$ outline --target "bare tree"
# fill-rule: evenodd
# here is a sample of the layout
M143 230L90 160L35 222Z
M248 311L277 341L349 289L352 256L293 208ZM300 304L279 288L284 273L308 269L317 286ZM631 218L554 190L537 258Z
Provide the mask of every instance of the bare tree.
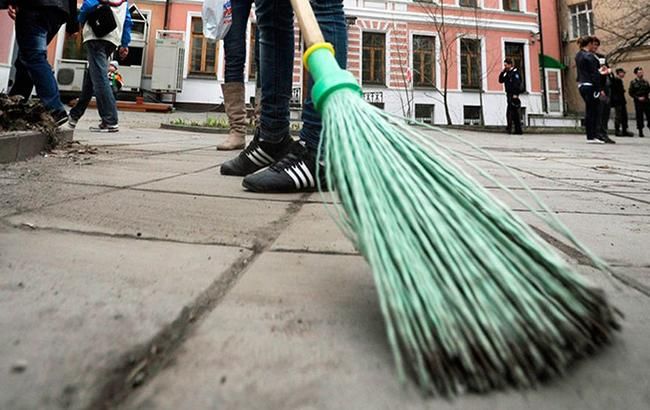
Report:
M598 21L595 22L595 28L604 33L606 33L600 40L608 51L607 58L611 63L616 63L625 59L630 53L638 50L644 47L650 48L650 6L647 1L611 0L603 0L598 6L610 12L601 14L604 16Z
M448 25L447 7L444 2L440 1L435 3L430 0L415 0L418 4L427 15L432 24L440 45L439 56L441 71L441 84L442 88L435 89L442 97L447 125L452 125L452 121L448 101L448 87L450 72L453 61L453 50L459 37Z

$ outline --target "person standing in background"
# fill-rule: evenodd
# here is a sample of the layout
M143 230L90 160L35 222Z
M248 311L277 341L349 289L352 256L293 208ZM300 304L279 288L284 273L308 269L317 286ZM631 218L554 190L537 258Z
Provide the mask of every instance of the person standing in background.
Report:
M585 103L585 123L587 143L594 144L603 144L607 141L598 137L599 119L599 111L601 91L600 84L599 62L595 54L597 47L596 43L600 43L597 38L589 36L583 36L577 41L580 48L575 58L577 71L577 79L579 91Z
M217 145L217 150L235 150L244 148L247 130L245 96L244 71L246 56L246 37L247 27L253 0L231 0L232 10L232 24L227 34L223 40L225 61L225 77L222 89L225 111L228 118L230 130L228 136L224 142ZM258 63L258 43L256 35L255 48L255 62ZM255 104L259 105L260 94L256 92ZM256 79L259 85L259 74Z
M521 105L519 98L522 86L521 76L510 57L504 60L504 68L499 76L499 83L504 84L507 97L507 109L506 113L507 119L507 126L506 130L509 134L513 132L513 125L514 127L514 134L520 135L523 133L521 127L521 121L519 112Z
M639 131L639 137L644 137L643 131L644 127L644 114L650 129L650 83L644 79L643 67L637 67L633 70L636 78L630 83L629 94L634 99L637 128Z
M14 63L16 70L16 79L8 95L20 95L27 99L31 96L32 88L36 87L36 92L43 105L48 109L56 125L61 125L68 121L68 115L61 101L57 82L47 58L47 47L64 23L66 24L66 32L70 35L79 32L79 26L76 19L77 11L77 0L8 0L8 11L9 17L15 20L15 34L18 47L18 57Z
M601 85L601 92L599 106L599 129L598 134L601 139L608 143L616 143L608 137L608 128L611 111L611 70L607 64L604 56L598 54L597 56L599 60L600 67L599 69Z
M121 59L127 58L132 23L127 0L115 0L108 2L100 2L100 0L84 0L78 18L79 23L83 25L84 46L86 51L88 63L88 70L85 76L79 101L71 111L69 124L70 128L75 128L78 121L83 115L94 92L101 121L98 126L90 127L90 132L119 132L118 117L116 103L108 77L109 65L109 59L117 47ZM115 29L100 37L96 35L88 20L100 5L109 7L115 20Z
M634 134L628 131L628 120L624 81L623 83L626 73L622 67L615 70L615 75L610 73L611 87L610 105L615 109L615 135L622 137L632 137Z

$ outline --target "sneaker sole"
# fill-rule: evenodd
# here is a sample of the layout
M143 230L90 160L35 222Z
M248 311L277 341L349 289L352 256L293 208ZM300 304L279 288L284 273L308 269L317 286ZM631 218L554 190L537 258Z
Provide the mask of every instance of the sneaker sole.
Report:
M243 188L250 192L262 194L280 194L303 193L309 193L318 192L318 188L316 187L297 190L295 187L286 189L268 190L270 189L260 189L259 187L244 180L242 183ZM323 185L323 192L327 192L329 191L325 185Z
M92 132L99 133L114 133L119 132L119 129L91 129L88 131Z

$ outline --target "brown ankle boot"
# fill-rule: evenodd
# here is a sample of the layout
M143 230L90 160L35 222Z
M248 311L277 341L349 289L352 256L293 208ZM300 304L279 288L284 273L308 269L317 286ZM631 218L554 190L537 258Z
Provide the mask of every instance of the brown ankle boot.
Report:
M228 136L224 142L217 145L217 150L232 150L243 149L245 145L246 129L247 129L246 118L245 95L245 88L244 83L223 83L222 88L225 109L228 119L230 128Z

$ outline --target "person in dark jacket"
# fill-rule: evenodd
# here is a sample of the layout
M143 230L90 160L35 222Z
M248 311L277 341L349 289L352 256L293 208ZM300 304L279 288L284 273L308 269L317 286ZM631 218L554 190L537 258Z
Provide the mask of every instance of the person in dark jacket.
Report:
M626 103L625 88L623 80L624 80L626 73L622 67L615 70L615 75L610 73L611 89L610 104L615 110L615 136L631 137L635 135L628 131L628 119Z
M607 65L605 56L600 54L596 54L599 60L600 68L599 67L601 90L601 94L599 108L599 129L598 133L599 137L607 142L609 138L608 131L609 122L611 111L611 74L612 72L609 66Z
M630 84L629 93L634 100L637 126L638 131L639 129L639 137L644 137L643 133L644 125L643 118L645 114L649 129L650 127L650 83L644 79L644 73L642 67L637 67L633 70L636 77Z
M49 110L57 125L63 124L68 120L68 116L61 101L58 86L51 67L47 59L47 46L65 22L67 34L74 34L80 30L76 20L77 10L77 0L8 0L9 6L9 16L15 20L15 34L18 47L18 57L15 63L16 73L16 78L9 95L21 95L26 98L30 97L32 89L35 85L37 94L44 106Z
M519 99L519 95L521 91L522 83L522 79L518 69L514 65L512 58L506 58L504 61L504 68L499 77L499 83L504 84L507 97L507 109L506 113L507 119L507 126L506 130L508 133L512 133L514 124L514 134L522 135L520 112L521 103Z
M579 89L581 96L585 102L585 123L587 143L595 143L602 144L612 140L606 140L598 137L599 121L599 112L601 92L601 82L599 68L599 62L597 58L594 54L600 42L596 37L585 36L577 40L580 48L575 58L577 70L577 80Z

